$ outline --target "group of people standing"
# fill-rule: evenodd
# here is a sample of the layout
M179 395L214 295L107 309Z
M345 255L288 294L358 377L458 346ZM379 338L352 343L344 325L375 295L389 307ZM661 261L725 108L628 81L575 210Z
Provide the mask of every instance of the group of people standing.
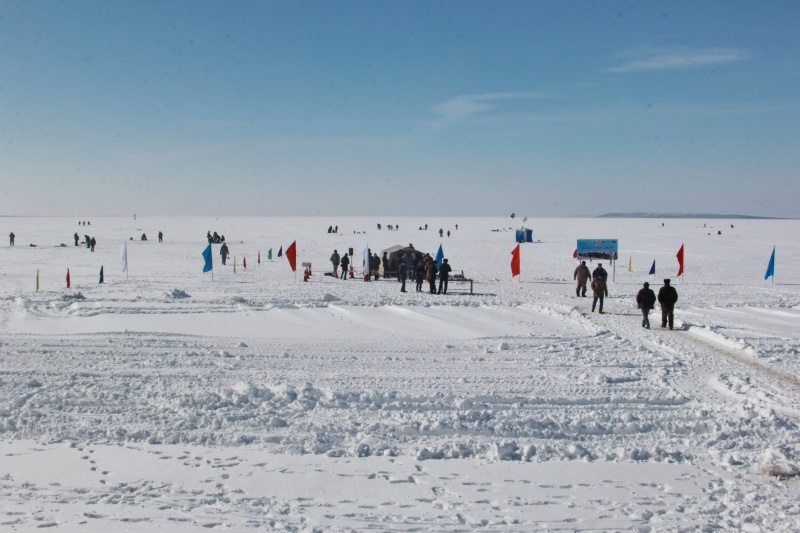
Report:
M436 260L429 254L424 254L421 258L417 259L413 253L405 252L401 259L398 272L398 277L401 284L401 292L406 292L405 284L407 279L414 279L416 283L416 292L423 292L423 283L426 278L429 283L429 290L430 294L447 294L449 275L452 269L447 258L443 258L440 266L437 266ZM439 275L439 283L437 292L436 281L437 272Z
M649 312L654 309L656 301L661 305L661 327L673 330L674 320L674 307L678 300L677 290L671 285L671 279L664 279L664 285L660 288L657 297L648 282L644 282L643 287L637 294L636 300L638 308L642 310L642 327L650 330ZM577 282L576 291L576 297L586 297L587 285L590 280L593 293L592 313L594 312L599 301L599 313L603 313L603 305L604 297L608 295L607 280L608 274L600 262L592 273L583 260L574 272L574 278Z
M93 252L97 242L95 238L84 234L85 242L86 246ZM79 246L80 237L77 231L73 236L75 247Z
M350 264L350 258L347 252L341 258L337 250L334 250L333 254L331 255L330 260L332 264L332 273L333 277L341 277L341 279L347 279L347 275L349 270ZM341 265L341 276L339 276L338 270ZM353 275L351 272L351 278Z

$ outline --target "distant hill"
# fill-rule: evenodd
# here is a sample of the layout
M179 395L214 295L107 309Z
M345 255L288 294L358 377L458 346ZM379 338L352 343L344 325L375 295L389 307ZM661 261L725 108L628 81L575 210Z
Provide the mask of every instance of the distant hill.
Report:
M781 219L778 217L767 217L731 214L692 214L670 213L657 213L637 212L635 213L611 213L599 215L598 218L661 218L674 219L678 218L687 219Z

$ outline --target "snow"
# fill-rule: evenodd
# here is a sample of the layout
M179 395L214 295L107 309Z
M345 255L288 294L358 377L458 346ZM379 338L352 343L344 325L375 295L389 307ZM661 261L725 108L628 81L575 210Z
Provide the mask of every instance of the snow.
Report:
M535 242L521 245L521 277L512 279L509 267L517 220L481 218L98 218L81 227L76 219L3 217L3 227L17 235L15 247L0 247L0 524L4 530L111 531L194 530L381 531L694 530L800 531L800 283L800 222L792 220L529 219ZM454 272L474 280L474 294L463 291L442 295L400 291L396 280L340 280L326 275L332 250L384 249L400 243L434 254L441 244ZM621 257L612 274L603 316L590 311L592 298L575 298L573 249L580 238L619 238ZM680 293L674 331L661 329L658 309L651 314L652 330L643 329L634 298L644 280L657 290L667 276ZM223 267L215 244L213 276L201 272L207 230L225 234L233 258ZM308 283L276 254L297 239L298 264L313 263ZM72 245L73 232L97 237L96 252ZM775 281L762 279L774 244L777 248ZM683 243L686 253L686 277L677 279L676 252ZM122 273L119 249L127 241L129 272ZM399 225L399 231L377 230L376 223ZM658 275L646 275L654 259ZM97 284L102 264L106 283ZM151 238L162 230L164 243Z

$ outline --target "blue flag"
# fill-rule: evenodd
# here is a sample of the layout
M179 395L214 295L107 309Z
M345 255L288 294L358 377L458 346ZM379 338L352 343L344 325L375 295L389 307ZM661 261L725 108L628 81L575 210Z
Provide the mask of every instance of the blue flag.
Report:
M104 282L104 274L103 267L101 264L101 267L99 277L99 284L103 284Z
M650 269L649 274L651 275L655 275L656 271L656 264L655 260L654 260Z
M202 256L205 261L203 269L203 273L209 272L213 269L212 260L212 248L210 243L202 252Z
M441 268L443 257L444 259L443 249L441 244L440 246L435 257L435 261L437 266L437 271Z
M282 245L279 249L277 256L278 257L282 257L283 253L282 255Z
M765 280L769 278L772 275L774 279L775 259L775 247L773 247L773 251L770 258L766 272L764 278Z

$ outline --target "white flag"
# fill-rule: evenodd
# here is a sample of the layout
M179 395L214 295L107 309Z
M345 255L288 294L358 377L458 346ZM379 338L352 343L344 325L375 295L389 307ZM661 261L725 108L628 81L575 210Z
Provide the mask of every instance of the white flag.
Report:
M363 275L365 276L369 275L370 271L370 249L368 243L363 251Z
M127 249L127 242L124 242L123 245L120 250L120 254L122 265L122 272L127 272L128 268Z

